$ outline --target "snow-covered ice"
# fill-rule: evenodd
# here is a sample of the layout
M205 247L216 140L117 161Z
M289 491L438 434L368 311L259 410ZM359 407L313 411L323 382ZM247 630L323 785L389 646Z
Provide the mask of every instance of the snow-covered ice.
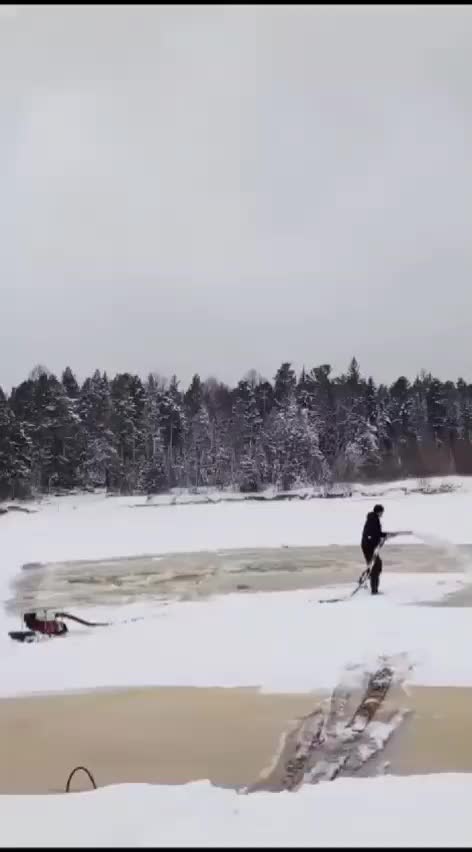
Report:
M442 686L472 685L469 647L472 643L472 609L426 606L472 581L466 556L453 560L454 570L447 573L397 574L389 572L386 554L381 597L374 599L361 591L352 601L323 605L319 600L348 593L350 586L246 595L228 594L197 602L135 605L105 612L117 624L105 629L73 628L67 639L24 646L8 640L13 618L3 613L0 641L0 692L2 696L61 690L134 685L255 686L267 691L308 691L333 688L347 665L374 667L380 654L407 655L409 683ZM89 845L200 845L387 845L459 845L468 843L468 801L472 791L472 774L407 778L345 779L292 793L241 795L211 787L206 781L177 788L129 785L66 797L0 797L1 844L55 842ZM384 503L386 529L409 529L453 543L472 543L472 486L465 480L455 481L456 493L431 495L404 493L402 485L366 489L347 499L265 503L238 501L207 504L136 508L137 498L105 499L102 495L74 496L39 503L34 514L10 513L0 518L1 567L0 598L5 602L11 594L10 584L24 563L214 550L234 548L342 544L358 544L363 519L374 498ZM138 614L143 620L118 624ZM369 819L365 818L365 801L369 801Z
M0 796L1 844L18 846L145 846L236 847L240 846L313 847L318 846L373 847L377 846L468 847L470 840L470 802L472 795L472 775L455 774L403 777L387 776L368 779L340 779L332 783L303 787L297 792L239 794L230 790L214 787L205 781L179 786L121 785L73 795L49 796Z
M373 666L379 654L408 653L415 666L409 679L416 684L441 685L472 685L472 671L467 636L472 636L471 612L466 608L415 607L405 604L423 599L434 599L456 588L462 577L448 575L386 576L383 585L386 594L375 599L362 592L350 602L319 604L319 599L337 588L248 595L227 595L200 602L173 603L166 606L141 608L144 620L102 629L77 628L65 640L27 645L16 644L4 637L0 663L0 692L3 696L21 693L117 686L161 685L220 686L256 686L270 692L299 692L334 688L346 663L362 663Z
M165 553L241 548L359 544L361 524L373 501L381 497L385 510L385 529L406 529L438 537L454 543L472 543L472 483L465 479L457 493L432 495L406 494L378 486L374 496L357 493L351 498L330 500L316 499L306 501L254 503L246 500L205 504L171 506L167 504L144 508L144 498L106 498L102 495L76 495L53 499L31 507L35 514L9 513L0 518L0 531L2 546L2 571L0 579L0 596L4 590L4 585L24 563L60 561L74 559L103 559L121 556L158 555Z

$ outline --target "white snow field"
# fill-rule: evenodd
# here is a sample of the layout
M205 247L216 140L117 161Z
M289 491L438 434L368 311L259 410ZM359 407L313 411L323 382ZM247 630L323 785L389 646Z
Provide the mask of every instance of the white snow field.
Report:
M9 512L0 517L0 598L4 604L12 595L10 584L25 563L255 547L344 544L358 545L365 513L379 500L385 505L385 529L413 529L425 541L431 536L450 541L450 572L393 574L388 568L388 542L384 551L383 596L375 599L362 592L350 601L323 605L320 600L349 593L352 584L286 592L221 595L197 602L157 602L80 612L113 621L112 627L91 629L73 626L67 639L23 645L10 641L7 631L18 627L18 620L2 612L0 639L0 696L129 685L256 686L267 692L303 692L333 688L347 665L373 669L380 654L395 655L404 661L407 685L472 686L472 607L425 606L472 582L467 558L452 545L472 542L472 482L457 477L449 480L455 491L436 495L412 493L412 482L358 490L348 499L256 503L247 501L178 505L149 505L137 498L106 498L102 495L72 496L29 505L36 513ZM470 844L469 803L472 793L472 774L411 777L343 778L290 793L253 793L246 795L213 787L205 780L180 787L121 785L73 795L41 796L0 796L0 845L250 845L457 846Z
M306 786L297 792L240 794L213 786L204 781L180 786L122 785L72 795L44 796L0 796L1 844L5 845L42 847L69 846L125 846L254 847L315 847L319 846L358 847L468 847L470 843L470 802L472 794L472 775L446 774L402 778L391 776L368 779L341 779L312 787Z

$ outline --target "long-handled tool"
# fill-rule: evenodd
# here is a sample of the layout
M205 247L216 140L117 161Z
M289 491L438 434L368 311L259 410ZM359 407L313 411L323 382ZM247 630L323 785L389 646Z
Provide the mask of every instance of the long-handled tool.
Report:
M361 574L358 581L358 584L353 591L349 597L353 597L361 588L365 587L370 577L371 571L374 564L378 556L379 552L385 541L384 538L375 550L370 562Z
M352 598L360 589L365 587L369 579L372 568L378 556L379 551L387 539L402 536L411 535L412 531L398 531L385 534L381 541L375 550L369 563L360 576L356 587L348 596L341 598L324 599L319 601L319 603L338 602Z

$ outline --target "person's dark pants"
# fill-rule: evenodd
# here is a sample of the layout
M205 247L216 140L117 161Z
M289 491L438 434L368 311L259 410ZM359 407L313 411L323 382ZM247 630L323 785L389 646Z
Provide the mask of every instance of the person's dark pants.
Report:
M370 578L371 594L378 594L379 586L380 575L382 571L382 561L378 555L377 556L371 568L369 580ZM367 545L362 545L362 549L367 565L371 563L375 550Z

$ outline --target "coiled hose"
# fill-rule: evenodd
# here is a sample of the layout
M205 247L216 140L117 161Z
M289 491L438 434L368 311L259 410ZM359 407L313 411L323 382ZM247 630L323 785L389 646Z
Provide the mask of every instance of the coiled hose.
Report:
M92 784L94 789L98 789L94 778L92 774L86 767L82 766L78 766L74 768L70 774L66 784L65 792L68 793L70 792L70 784L72 779L74 775L77 771L81 770L87 774Z

